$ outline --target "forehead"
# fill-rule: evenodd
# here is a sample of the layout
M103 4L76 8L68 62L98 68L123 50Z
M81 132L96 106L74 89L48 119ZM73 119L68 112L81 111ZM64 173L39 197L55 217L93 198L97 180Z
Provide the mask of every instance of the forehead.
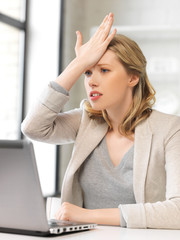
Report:
M119 63L120 65L120 62L117 57L115 53L113 51L109 50L107 50L97 64L98 65L113 65Z

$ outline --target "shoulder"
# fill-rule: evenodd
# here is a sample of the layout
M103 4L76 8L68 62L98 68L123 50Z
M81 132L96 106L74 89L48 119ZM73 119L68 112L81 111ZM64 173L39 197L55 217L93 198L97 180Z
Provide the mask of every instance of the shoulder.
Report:
M154 135L161 135L165 136L171 135L180 130L180 117L175 115L169 114L164 113L156 110L152 110L152 112L148 118L140 123L136 128L136 132L140 134L141 135L146 135L150 133L151 133Z
M151 125L152 126L167 126L165 127L172 126L173 124L177 124L177 127L180 127L180 116L164 113L156 110L155 110L153 110L149 118L147 119Z
M148 127L153 134L161 134L165 136L166 135L171 135L180 130L180 118L179 116L165 113L155 110L153 110L151 114L144 122L144 127Z

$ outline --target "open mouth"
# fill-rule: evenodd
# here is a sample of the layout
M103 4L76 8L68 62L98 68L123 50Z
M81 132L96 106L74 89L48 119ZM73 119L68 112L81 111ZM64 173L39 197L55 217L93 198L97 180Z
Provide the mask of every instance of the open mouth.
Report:
M102 95L102 94L98 92L93 91L91 92L90 93L90 98L91 100L95 100L99 99Z

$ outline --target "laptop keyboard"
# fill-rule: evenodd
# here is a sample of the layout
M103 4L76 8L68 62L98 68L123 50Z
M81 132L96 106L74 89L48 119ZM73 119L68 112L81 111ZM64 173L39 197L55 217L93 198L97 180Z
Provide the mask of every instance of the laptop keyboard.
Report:
M68 226L77 225L77 223L75 223L68 221L59 220L51 219L53 220L49 220L48 223L51 227L60 226Z

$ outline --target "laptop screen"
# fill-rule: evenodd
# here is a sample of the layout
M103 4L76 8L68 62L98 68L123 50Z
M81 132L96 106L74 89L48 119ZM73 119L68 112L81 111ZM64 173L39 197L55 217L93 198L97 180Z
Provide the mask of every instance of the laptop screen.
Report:
M7 228L37 231L48 231L48 225L46 217L45 207L45 203L42 195L37 169L34 153L33 147L32 143L26 140L0 140L0 228Z

